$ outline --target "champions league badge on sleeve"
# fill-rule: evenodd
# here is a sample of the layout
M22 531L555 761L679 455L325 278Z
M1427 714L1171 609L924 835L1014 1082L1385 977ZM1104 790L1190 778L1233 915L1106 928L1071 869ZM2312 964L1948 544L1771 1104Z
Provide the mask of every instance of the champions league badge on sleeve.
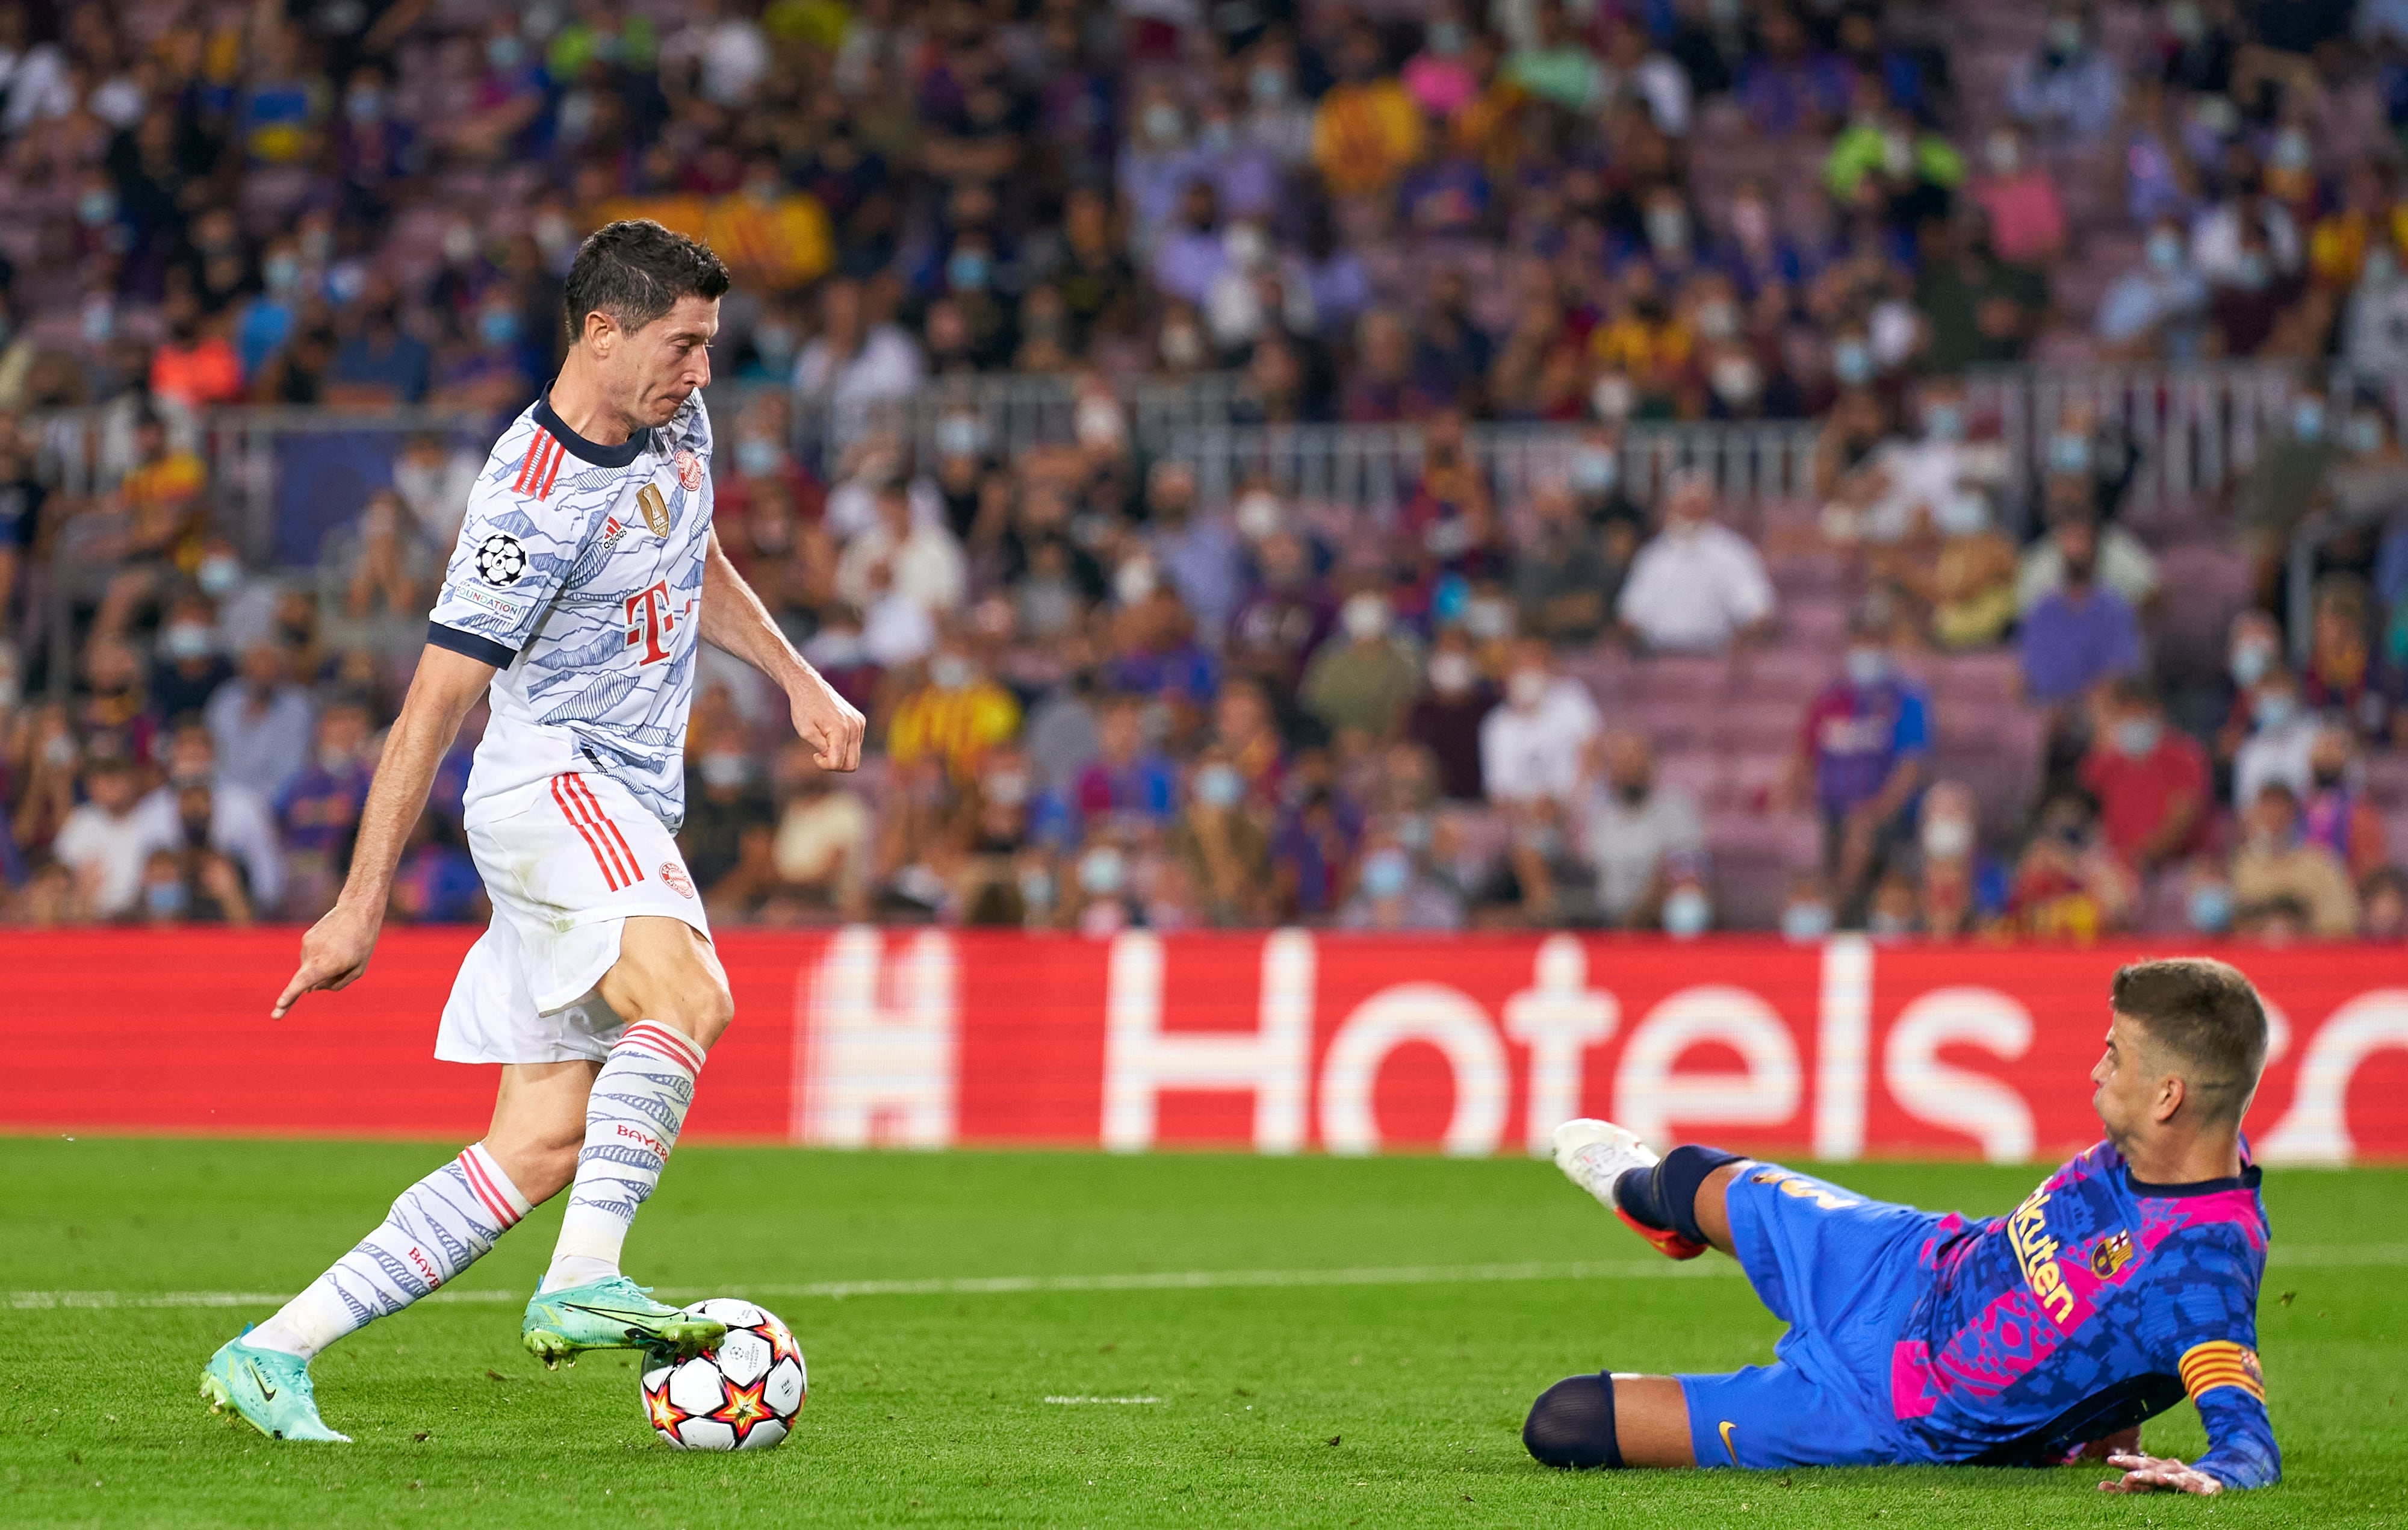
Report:
M496 532L487 537L478 547L474 556L478 576L484 583L494 587L507 587L516 583L526 571L527 560L524 549L518 540L505 533Z

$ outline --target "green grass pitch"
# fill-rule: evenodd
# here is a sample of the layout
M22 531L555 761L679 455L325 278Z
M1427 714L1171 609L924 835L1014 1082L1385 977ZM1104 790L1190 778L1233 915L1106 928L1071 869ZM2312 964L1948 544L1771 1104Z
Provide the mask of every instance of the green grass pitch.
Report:
M517 1348L518 1306L549 1252L559 1203L532 1217L452 1293L345 1340L315 1366L322 1409L352 1447L280 1446L205 1413L195 1384L208 1351L266 1306L159 1305L158 1292L295 1291L380 1216L394 1191L454 1150L437 1145L11 1139L0 1185L1 1524L64 1525L2333 1525L2408 1523L2408 1411L2401 1408L2408 1171L2274 1172L2265 1189L2277 1235L2259 1330L2286 1483L2214 1501L2097 1495L2098 1468L1555 1474L1533 1465L1516 1438L1525 1406L1545 1385L1578 1369L1712 1370L1768 1359L1777 1327L1719 1255L1675 1274L1541 1162L1013 1153L863 1154L685 1148L632 1234L630 1272L683 1294L789 1287L761 1299L793 1324L810 1358L811 1396L793 1439L766 1455L684 1455L656 1443L640 1419L630 1364L611 1354L548 1374ZM813 1294L792 1290L824 1282L1419 1267L1412 1282ZM1832 1176L1873 1195L1987 1213L2009 1208L2037 1172L1963 1165L1856 1165ZM2189 1456L2203 1439L2185 1404L2148 1426L2149 1450ZM1582 1276L1490 1268L1484 1279L1440 1278L1446 1266L1598 1265Z

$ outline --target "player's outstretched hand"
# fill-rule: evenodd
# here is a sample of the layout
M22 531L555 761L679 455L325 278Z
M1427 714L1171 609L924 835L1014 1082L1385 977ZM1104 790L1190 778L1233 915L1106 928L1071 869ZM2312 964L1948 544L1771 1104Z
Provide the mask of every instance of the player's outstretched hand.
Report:
M867 726L863 714L817 674L810 674L794 686L791 698L793 722L798 737L815 746L817 763L822 769L844 772L855 771L859 763Z
M348 986L364 973L371 954L380 920L373 917L357 914L339 903L303 936L301 963L272 1008L272 1018L281 1018L305 993L319 990L334 991Z
M2158 1458L2138 1453L2116 1453L2108 1457L2108 1465L2124 1470L2121 1479L2100 1481L2098 1489L2109 1493L2143 1493L2162 1489L2204 1495L2219 1494L2225 1486L2220 1479L2173 1458Z

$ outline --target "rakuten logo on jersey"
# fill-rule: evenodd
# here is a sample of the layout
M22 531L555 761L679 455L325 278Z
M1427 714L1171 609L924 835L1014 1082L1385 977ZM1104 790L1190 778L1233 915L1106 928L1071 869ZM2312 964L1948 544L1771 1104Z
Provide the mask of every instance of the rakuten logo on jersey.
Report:
M647 666L667 659L672 655L665 641L675 628L675 615L665 580L626 598L624 604L626 647L643 646L645 652L638 663Z

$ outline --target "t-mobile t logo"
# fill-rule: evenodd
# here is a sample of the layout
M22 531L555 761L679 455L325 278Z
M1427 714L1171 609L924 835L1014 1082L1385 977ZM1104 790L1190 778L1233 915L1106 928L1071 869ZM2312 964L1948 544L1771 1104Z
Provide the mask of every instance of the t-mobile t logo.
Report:
M645 653L639 663L647 666L671 657L664 640L675 628L675 616L665 580L625 598L626 646L643 645Z

